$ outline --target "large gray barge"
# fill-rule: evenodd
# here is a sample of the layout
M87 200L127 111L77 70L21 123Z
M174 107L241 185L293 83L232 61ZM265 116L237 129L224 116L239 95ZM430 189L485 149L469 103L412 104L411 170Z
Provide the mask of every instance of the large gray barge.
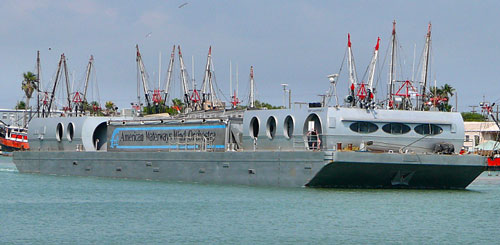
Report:
M381 101L377 101L374 83L380 38L378 38L369 67L367 81L358 81L351 48L350 36L348 34L347 62L350 86L344 105L340 106L336 91L336 80L341 72L328 76L331 86L324 102L275 110L255 110L253 66L250 70L250 83L249 110L224 110L225 104L217 98L214 86L215 81L210 47L201 90L189 89L187 72L179 45L178 53L185 114L175 118L147 118L61 117L32 119L28 134L30 151L15 152L13 159L19 171L25 173L89 176L250 185L363 188L413 188L464 189L487 167L486 157L455 154L463 147L464 131L463 119L459 113L436 111L449 100L427 92L427 72L429 65L431 26L428 27L419 90L415 89L411 81L397 81L395 70L396 29L393 22L390 70L386 97ZM137 45L138 88L137 112L141 111L141 83L147 110L168 100L176 47L172 49L164 92L149 90L148 77ZM81 108L81 103L71 103L67 76L68 104L66 108ZM328 102L334 93L337 106L329 107ZM239 102L236 92L231 103L236 107ZM50 112L54 94L52 94L48 107L44 107ZM63 61L66 70L64 53L58 66ZM56 91L57 75L52 91ZM87 72L92 67L92 57ZM398 91L395 84L402 84Z
M486 158L481 156L435 153L436 146L444 143L457 149L462 147L464 134L462 117L457 113L326 107L314 108L304 107L291 110L249 110L237 112L224 111L200 118L115 118L93 117L65 117L32 119L29 132L30 151L14 152L14 162L21 173L109 177L222 184L300 187L376 188L461 189L465 188L487 167Z

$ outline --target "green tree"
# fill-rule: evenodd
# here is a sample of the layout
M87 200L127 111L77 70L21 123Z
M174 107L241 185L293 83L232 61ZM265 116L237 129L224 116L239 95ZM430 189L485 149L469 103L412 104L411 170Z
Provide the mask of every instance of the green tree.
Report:
M101 115L99 116L103 115L102 110L100 106L99 102L95 101L92 101L89 105L91 113L91 114L96 115Z
M462 112L461 114L464 121L480 121L478 122L486 121L486 119L484 115L478 113L468 112Z
M166 107L166 111L165 112L169 113L171 115L175 115L179 113L179 111L183 111L185 105L182 101L182 100L178 98L174 98L173 100L172 98L172 106L170 107Z
M35 74L29 71L24 73L23 74L22 89L24 92L26 96L26 109L29 109L29 102L31 98L34 91L38 89L37 82L37 78Z
M281 109L284 107L280 106L274 106L268 103L259 101L260 100L255 100L255 107L257 108L264 109L262 108L271 109Z
M442 96L443 96L449 99L451 97L454 95L455 89L448 84L444 84L441 88Z
M184 105L184 103L179 98L176 98L172 99L172 102L173 106L183 107Z
M444 84L443 86L439 87L430 87L428 97L433 99L436 104L437 108L441 111L451 111L452 106L448 103L451 97L454 95L455 89L448 84Z
M441 88L432 86L431 88L430 86L429 92L429 96L432 97L441 97L442 93L442 92Z
M20 101L16 104L15 109L21 110L26 109L26 103L24 101Z
M115 114L117 109L119 108L114 104L115 103L111 101L107 101L105 104L106 111L106 115L108 115Z

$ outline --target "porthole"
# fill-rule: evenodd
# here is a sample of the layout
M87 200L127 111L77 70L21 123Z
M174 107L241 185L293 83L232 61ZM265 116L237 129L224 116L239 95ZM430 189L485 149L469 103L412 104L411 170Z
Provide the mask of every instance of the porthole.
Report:
M417 125L414 129L416 133L423 135L437 135L442 133L443 131L443 130L440 126L433 124L419 124L421 125Z
M67 133L66 131L67 139L70 141L72 141L74 136L74 123L72 122L70 122L67 127Z
M359 133L372 133L378 130L378 126L376 124L369 122L354 122L349 126L352 131Z
M252 138L254 138L258 137L259 131L259 121L257 117L253 117L250 122L249 129L249 133Z
M56 137L57 141L61 141L63 136L64 127L62 123L58 123L56 127Z
M276 118L273 116L272 116L268 118L266 125L266 133L269 139L273 139L275 137L276 131L276 124L277 126Z
M291 138L293 135L294 127L294 123L293 118L289 115L285 118L284 123L284 135L287 139L291 139Z
M93 133L92 136L92 140L94 144L95 150L105 150L107 146L106 144L107 142L107 124L106 122L102 122L95 128Z
M401 123L387 123L389 124L385 124L382 128L383 131L390 134L394 134L398 135L400 134L404 134L408 133L411 129L408 125Z

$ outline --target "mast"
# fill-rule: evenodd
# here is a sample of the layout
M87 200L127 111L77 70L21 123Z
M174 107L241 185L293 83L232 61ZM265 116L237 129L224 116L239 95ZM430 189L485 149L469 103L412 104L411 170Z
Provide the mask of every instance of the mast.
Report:
M233 94L232 87L232 63L230 59L229 66L229 75L230 73L229 80L230 82L229 87L230 85L229 89L230 91L229 90L229 95L232 102L233 97L232 92Z
M249 102L249 106L250 108L254 108L255 106L255 94L254 77L253 66L251 66L250 71L250 91Z
M368 80L368 90L369 95L368 98L370 101L373 97L374 90L373 87L373 82L376 69L376 66L378 55L379 46L380 38L378 37L373 56L372 60L370 64Z
M181 69L181 80L184 96L184 101L186 106L188 107L191 105L189 95L187 72L185 66L182 55L180 45L178 47L180 65Z
M160 90L161 86L161 50L159 53L159 64L158 68L159 66L158 77L158 90Z
M192 77L192 83L193 91L197 90L196 89L195 73L195 66L194 55L192 55L192 65L191 63L192 67L191 71Z
M167 74L167 80L165 90L165 104L169 103L168 102L169 91L172 78L173 67L174 63L175 50L175 46L174 44L172 51L169 63Z
M212 91L211 86L211 60L211 47L210 45L209 50L207 57L207 61L205 71L205 73L202 85L202 102L209 102L207 101L213 102L211 96L212 96L211 91Z
M350 88L350 93L352 97L352 105L353 107L356 103L355 95L354 92L357 85L357 78L354 61L353 55L352 51L351 46L350 34L348 32L348 57L349 75L349 79L351 84L349 88Z
M63 65L65 77L66 88L67 94L68 109L71 113L72 110L71 105L70 88L69 83L69 79L67 67L67 63L64 54L63 55Z
M87 96L86 98L88 86L90 78L94 60L93 55L91 55L90 58L89 62L87 66L85 80L84 92L83 97L83 101L87 102Z
M36 68L36 74L37 92L37 117L40 117L40 94L41 88L40 75L41 70L40 63L40 51L37 51L37 58L36 63L37 61Z
M239 83L239 76L238 71L239 65L237 62L236 67L236 91L235 96L238 97Z
M195 72L194 58L194 54L192 57L192 87L193 89L190 97L190 101L192 109L193 110L198 110L202 109L202 102L198 92L195 78Z
M57 85L60 73L60 71L63 59L64 59L64 54L62 54L59 62L58 67L56 74L56 77L54 81L54 85L52 91L48 106L47 111L47 116L50 115L50 112L53 101L54 100L55 92Z
M391 47L391 52L390 69L389 73L388 90L388 98L387 109L389 109L393 106L390 104L394 103L393 97L393 93L394 85L393 86L394 81L395 65L396 57L395 59L396 53L396 28L395 30L396 25L396 21L394 19L393 24L392 36Z
M431 36L431 23L429 23L428 27L428 31L426 37L426 41L424 51L424 59L422 72L421 79L422 93L421 91L422 103L422 110L424 107L426 96L426 91L428 72L430 54Z
M218 106L219 106L219 102L216 91L214 88L214 86L215 72L214 65L212 61L212 59L210 56L210 74L209 85L211 101L213 105Z
M148 109L151 105L150 100L148 92L149 90L148 86L146 73L145 69L139 49L138 45L136 45L137 53L137 58L136 58L138 70L140 73L140 77L142 82L145 98ZM139 106L140 104L140 95L138 93L139 102Z

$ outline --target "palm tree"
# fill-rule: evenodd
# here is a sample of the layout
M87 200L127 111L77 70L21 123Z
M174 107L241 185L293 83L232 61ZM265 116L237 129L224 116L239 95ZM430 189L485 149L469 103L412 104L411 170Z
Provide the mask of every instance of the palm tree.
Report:
M31 98L34 91L38 89L37 82L37 76L33 73L29 71L23 74L22 89L25 93L26 97L26 110L30 109L29 104L29 102ZM24 124L25 127L27 123L26 114L25 116L25 126Z
M442 94L444 97L448 98L453 96L455 91L455 89L448 84L444 84L441 88Z
M24 109L26 109L26 105L24 101L18 101L18 102L15 107L15 109L19 110Z
M442 88L432 86L431 88L430 86L429 93L429 97L433 98L437 97L441 97L442 95Z
M117 108L114 103L115 102L109 101L108 100L105 104L106 112L106 114L114 114L116 109L117 109Z
M176 98L175 98L172 100L173 106L177 106L177 107L181 108L185 105L184 104L180 99Z

